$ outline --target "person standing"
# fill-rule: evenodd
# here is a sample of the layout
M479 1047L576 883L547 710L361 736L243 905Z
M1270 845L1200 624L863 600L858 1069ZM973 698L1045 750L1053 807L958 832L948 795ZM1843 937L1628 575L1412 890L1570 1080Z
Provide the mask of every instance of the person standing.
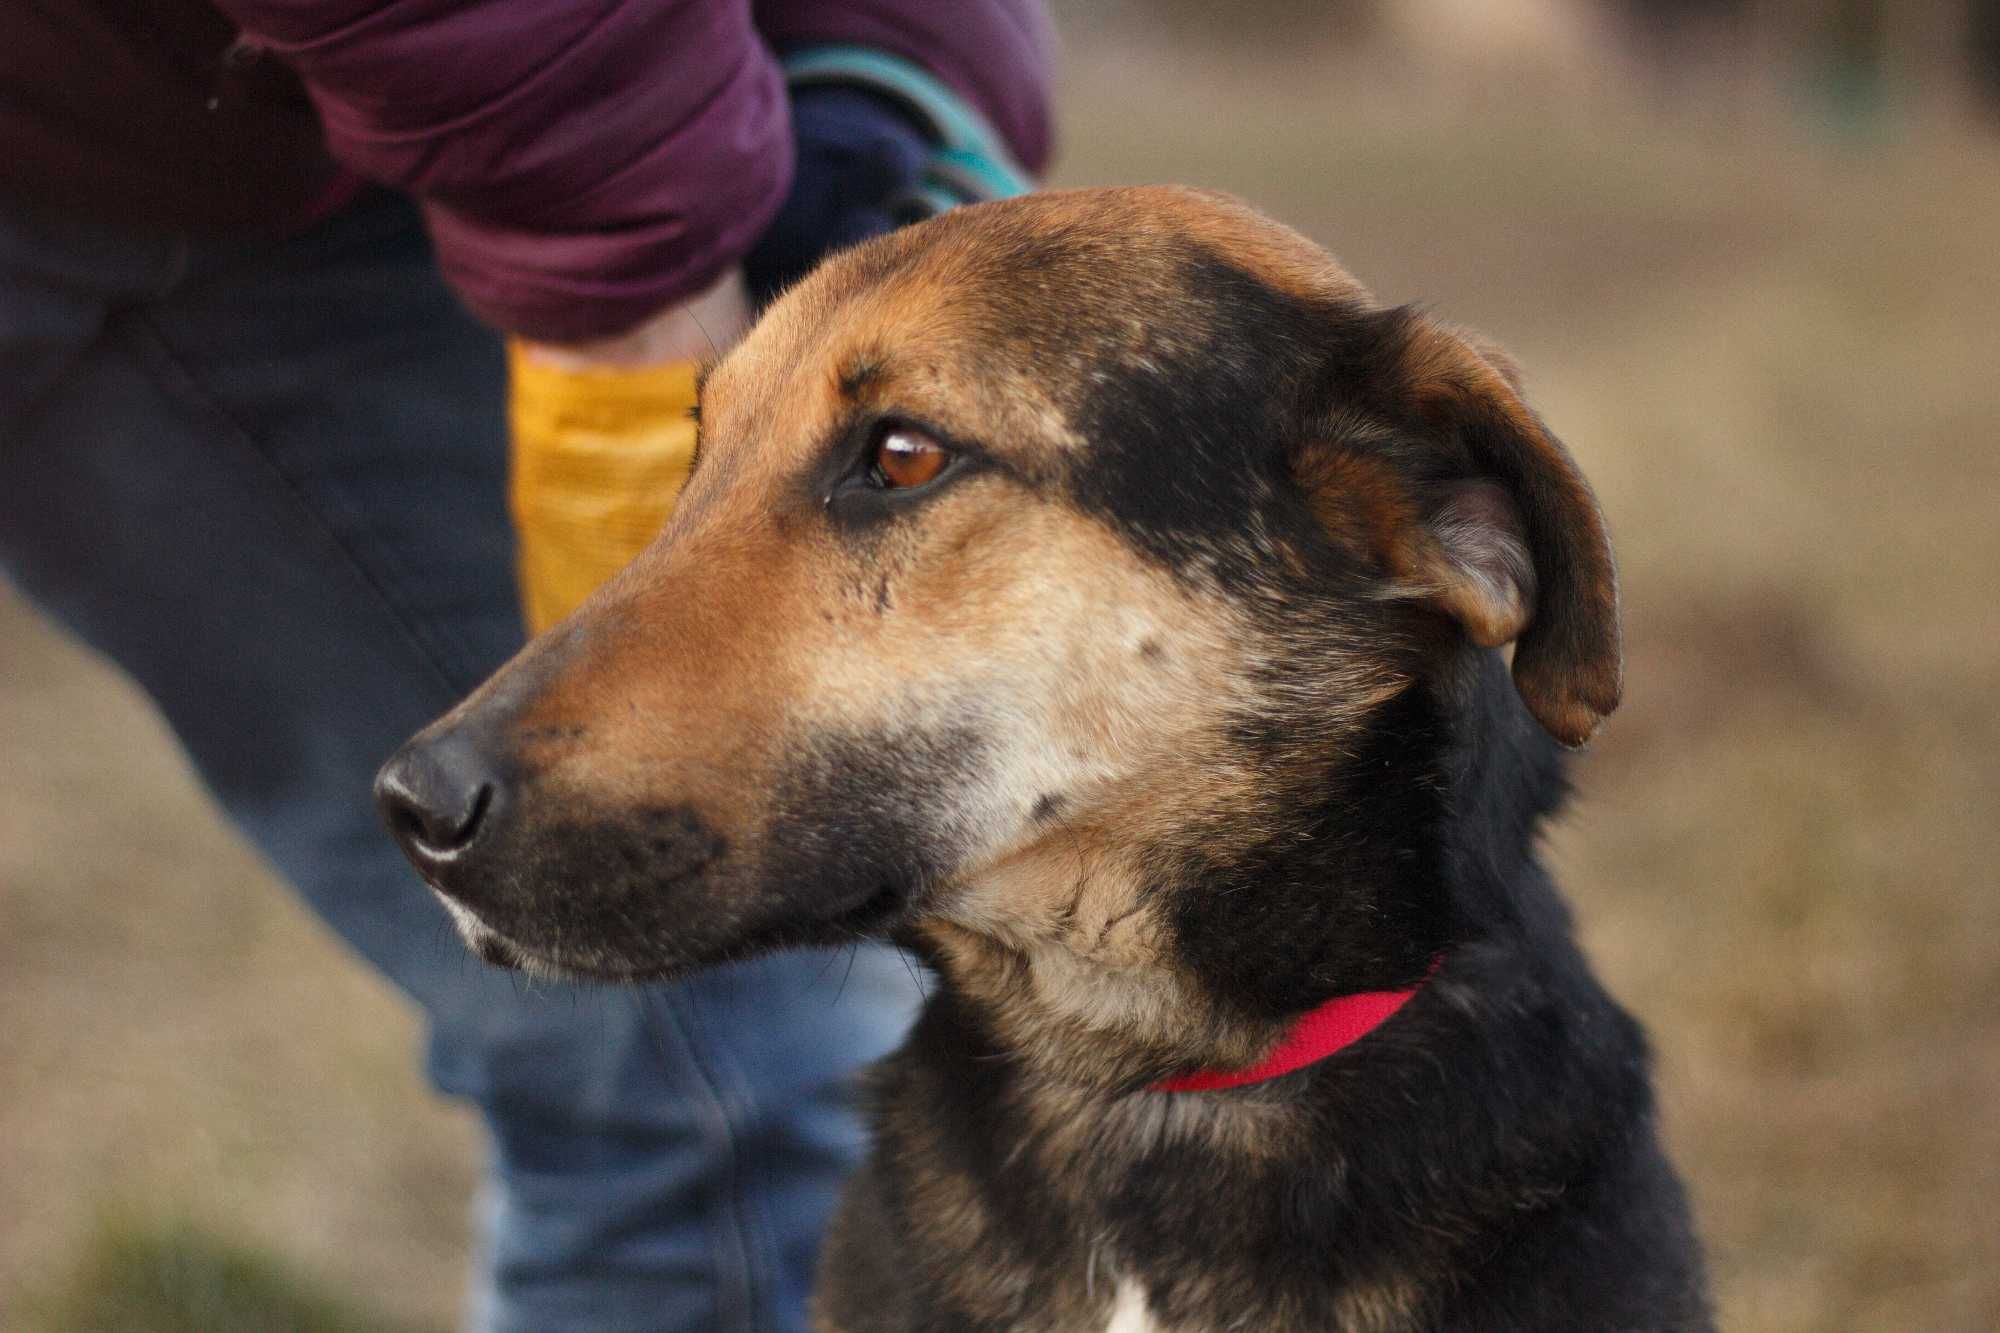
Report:
M798 1329L821 1223L861 1143L842 1088L851 1070L897 1041L912 991L899 959L784 956L674 984L619 990L528 989L467 959L377 821L368 796L375 765L518 648L524 624L554 620L657 529L685 463L693 360L710 356L822 252L955 202L1020 188L1048 156L1047 23L1034 0L590 0L159 0L48 0L0 15L0 572L150 694L225 811L344 940L423 1009L433 1083L481 1109L491 1151L468 1324L482 1333Z

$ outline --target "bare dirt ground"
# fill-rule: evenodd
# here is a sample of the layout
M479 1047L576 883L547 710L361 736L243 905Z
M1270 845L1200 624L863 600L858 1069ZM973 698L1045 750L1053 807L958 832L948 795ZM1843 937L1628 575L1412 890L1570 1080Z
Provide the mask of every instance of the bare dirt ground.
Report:
M1179 180L1233 188L1324 241L1376 289L1483 328L1522 358L1534 398L1595 479L1621 545L1629 614L1629 701L1580 768L1582 800L1552 842L1593 957L1655 1035L1669 1136L1691 1179L1727 1326L1738 1330L1984 1330L2000 1327L2000 781L2000 264L2000 144L1969 131L1905 120L1866 144L1817 137L1779 104L1674 105L1605 87L1570 102L1481 75L1413 88L1366 64L1227 65L1127 52L1070 54L1064 182ZM417 1029L392 996L340 952L217 822L162 732L115 677L0 599L0 1325L52 1327L48 1311L130 1252L105 1237L193 1233L240 1245L365 1312L321 1327L446 1326L454 1316L477 1143L467 1117L428 1098L415 1071ZM117 1329L223 1328L195 1313ZM222 1277L189 1300L229 1301Z

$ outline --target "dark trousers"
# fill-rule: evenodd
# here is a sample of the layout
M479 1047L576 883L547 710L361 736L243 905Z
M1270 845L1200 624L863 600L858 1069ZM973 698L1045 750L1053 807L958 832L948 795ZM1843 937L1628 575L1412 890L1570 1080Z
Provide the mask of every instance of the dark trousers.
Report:
M437 276L414 209L380 195L303 234L280 240L192 239L0 206L0 568L48 613L122 667L154 699L221 805L338 934L422 1007L431 1027L429 1070L441 1090L477 1101L492 1135L493 1166L472 1325L482 1330L797 1329L820 1227L861 1138L847 1107L845 1075L898 1039L915 991L900 962L866 951L853 966L797 954L644 991L529 987L471 961L379 825L368 795L373 770L401 740L451 704L518 647L520 632L504 497L504 368L497 340L463 313Z

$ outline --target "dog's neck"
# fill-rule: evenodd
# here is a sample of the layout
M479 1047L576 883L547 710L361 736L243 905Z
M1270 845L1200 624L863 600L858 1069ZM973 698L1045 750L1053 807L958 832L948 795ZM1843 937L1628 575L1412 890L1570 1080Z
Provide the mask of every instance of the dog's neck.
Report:
M1445 800L1437 866L1468 920L1433 979L1373 1036L1280 1077L1202 1094L1154 1090L1158 1078L1192 1067L1246 1065L1268 1054L1287 1026L1225 996L1187 965L1170 914L1125 936L1115 958L935 921L923 931L924 949L944 979L905 1046L879 1073L876 1128L886 1144L882 1169L907 1193L955 1181L966 1191L956 1209L991 1253L1012 1256L1006 1275L1103 1322L1103 1275L1123 1273L1180 1309L1187 1327L1294 1327L1309 1309L1313 1328L1427 1327L1471 1262L1498 1251L1521 1217L1591 1176L1600 1155L1618 1148L1591 1128L1645 1113L1644 1062L1638 1037L1588 976L1552 887L1532 862L1534 827L1560 793L1559 764L1539 736L1506 716L1492 727L1461 735L1436 769ZM1521 1070L1534 1070L1536 1103L1494 1095L1518 1086ZM1257 1275L1249 1286L1207 1284L1207 1272ZM1271 885L1282 895L1296 867L1278 865ZM1297 974L1272 979L1279 995L1301 990ZM1185 1244L1161 1249L1163 1217ZM1506 687L1498 670L1470 687ZM939 1176L920 1164L949 1163Z
M1510 737L1466 737L1442 722L1449 701L1426 686L1391 702L1350 758L1320 772L1319 784L1290 794L1278 837L1228 858L1190 838L1198 852L1094 846L1087 828L1068 844L1003 868L984 902L1017 903L1062 884L1055 928L1030 931L971 911L920 926L922 951L1009 1059L1053 1081L1119 1096L1197 1071L1238 1071L1272 1058L1304 1016L1355 993L1401 993L1417 987L1447 948L1492 926L1471 919L1484 892L1457 881L1478 875L1476 865L1528 854L1539 811L1511 811L1502 825L1520 830L1519 849L1453 847L1453 828L1472 804L1516 800L1505 775L1520 759ZM1459 689L1507 689L1503 670L1489 682L1474 668ZM1185 880L1163 884L1143 878L1163 865L1184 866Z
M954 1022L977 1025L984 1043L1034 1078L1074 1090L1116 1097L1192 1067L1249 1065L1262 1058L1282 1036L1283 1023L1251 1023L1223 1013L1179 975L1129 959L1079 951L1062 939L1005 940L946 921L928 921L919 929L919 949L940 976L953 1001L949 1010Z

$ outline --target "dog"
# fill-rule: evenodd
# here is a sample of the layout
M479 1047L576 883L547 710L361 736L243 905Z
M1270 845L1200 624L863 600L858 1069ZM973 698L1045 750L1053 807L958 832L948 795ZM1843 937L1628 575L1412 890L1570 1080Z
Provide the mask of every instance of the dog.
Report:
M1598 505L1569 454L1522 401L1518 373L1498 350L1415 309L1381 304L1314 244L1227 197L1183 188L1055 192L962 209L840 253L779 300L702 382L699 457L670 523L639 559L384 766L377 793L392 828L482 958L535 972L627 982L770 950L886 937L921 955L941 979L904 1046L871 1074L874 1152L847 1188L824 1252L813 1317L829 1333L935 1330L1698 1330L1712 1325L1684 1193L1658 1141L1643 1033L1591 976L1535 840L1564 795L1563 759L1619 702L1621 671L1615 565Z

